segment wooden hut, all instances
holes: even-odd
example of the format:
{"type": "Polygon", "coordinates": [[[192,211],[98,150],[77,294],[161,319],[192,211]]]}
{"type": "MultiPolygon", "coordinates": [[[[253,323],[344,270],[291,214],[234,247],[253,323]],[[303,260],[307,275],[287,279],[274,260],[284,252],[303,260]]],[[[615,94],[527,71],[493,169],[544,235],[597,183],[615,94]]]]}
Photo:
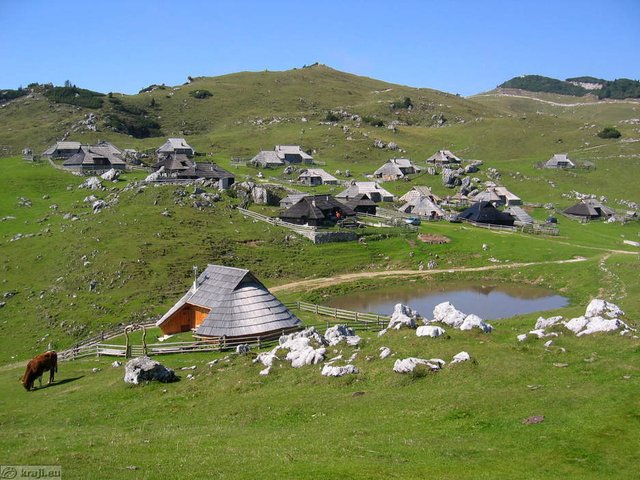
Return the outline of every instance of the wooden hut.
{"type": "Polygon", "coordinates": [[[477,223],[506,226],[513,226],[514,222],[514,217],[508,213],[502,212],[495,208],[492,203],[486,201],[482,201],[476,203],[458,215],[459,219],[477,223]]]}
{"type": "Polygon", "coordinates": [[[194,330],[195,336],[210,339],[261,339],[276,338],[282,334],[299,329],[301,321],[283,305],[249,270],[215,265],[208,265],[189,290],[156,324],[164,334],[172,334],[194,330]]]}
{"type": "Polygon", "coordinates": [[[412,214],[430,219],[440,219],[445,216],[445,212],[430,198],[426,196],[417,196],[419,197],[414,197],[399,208],[398,210],[404,213],[412,214]]]}
{"type": "Polygon", "coordinates": [[[346,218],[355,216],[355,212],[347,206],[329,195],[305,196],[292,206],[280,214],[279,218],[286,222],[300,225],[319,226],[328,226],[335,225],[338,221],[346,218]]]}
{"type": "Polygon", "coordinates": [[[594,199],[585,199],[570,207],[564,210],[565,214],[576,217],[590,219],[608,218],[615,215],[615,211],[594,199]]]}
{"type": "Polygon", "coordinates": [[[548,161],[543,164],[544,168],[553,168],[560,169],[575,168],[575,163],[571,160],[569,158],[567,154],[554,154],[548,161]]]}
{"type": "Polygon", "coordinates": [[[384,180],[391,181],[402,179],[407,175],[419,173],[421,169],[413,164],[410,159],[402,158],[392,159],[388,161],[374,172],[374,177],[384,180]]]}
{"type": "Polygon", "coordinates": [[[159,156],[163,154],[183,154],[189,156],[193,156],[195,153],[194,149],[188,144],[184,138],[168,138],[167,140],[156,152],[159,156]]]}
{"type": "Polygon", "coordinates": [[[113,146],[94,146],[82,145],[78,152],[63,162],[63,167],[69,169],[89,173],[100,173],[111,169],[122,170],[126,169],[126,163],[118,154],[114,153],[113,146]]]}
{"type": "Polygon", "coordinates": [[[338,179],[322,169],[307,169],[302,171],[297,180],[301,183],[310,186],[315,186],[325,184],[331,184],[335,185],[338,184],[338,179]]]}
{"type": "Polygon", "coordinates": [[[348,200],[355,198],[358,194],[365,194],[373,201],[377,203],[382,202],[391,202],[395,200],[393,194],[384,189],[376,182],[362,182],[352,181],[345,190],[336,195],[336,198],[348,200]]]}
{"type": "Polygon", "coordinates": [[[55,144],[43,152],[42,156],[55,159],[58,158],[69,158],[76,154],[80,151],[81,146],[80,142],[70,141],[60,141],[55,144]]]}
{"type": "Polygon", "coordinates": [[[348,207],[357,213],[363,213],[373,215],[375,215],[377,210],[377,204],[371,200],[367,194],[359,194],[349,200],[343,200],[342,202],[348,207]]]}
{"type": "Polygon", "coordinates": [[[440,150],[426,160],[427,163],[431,163],[437,166],[442,166],[446,165],[459,164],[461,163],[461,159],[459,158],[449,150],[440,150]]]}

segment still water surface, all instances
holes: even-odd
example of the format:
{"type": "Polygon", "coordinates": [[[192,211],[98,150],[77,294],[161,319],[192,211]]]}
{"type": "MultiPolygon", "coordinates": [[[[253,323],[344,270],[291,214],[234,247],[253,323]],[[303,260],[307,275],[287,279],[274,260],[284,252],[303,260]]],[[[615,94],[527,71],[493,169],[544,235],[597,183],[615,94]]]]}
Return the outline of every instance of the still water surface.
{"type": "Polygon", "coordinates": [[[496,284],[482,284],[470,282],[460,282],[441,284],[417,281],[400,285],[355,293],[336,298],[327,303],[331,307],[363,312],[372,312],[390,315],[396,303],[403,303],[418,311],[424,318],[432,318],[433,309],[437,304],[447,301],[451,302],[458,310],[468,314],[475,314],[486,320],[508,318],[516,315],[560,308],[568,305],[568,299],[550,290],[524,285],[496,284]]]}

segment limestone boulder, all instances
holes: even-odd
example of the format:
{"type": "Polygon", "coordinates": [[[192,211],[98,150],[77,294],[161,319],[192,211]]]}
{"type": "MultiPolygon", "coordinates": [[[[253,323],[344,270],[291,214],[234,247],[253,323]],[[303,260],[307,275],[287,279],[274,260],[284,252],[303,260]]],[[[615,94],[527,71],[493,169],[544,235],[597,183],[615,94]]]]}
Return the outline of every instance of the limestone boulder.
{"type": "Polygon", "coordinates": [[[124,382],[132,384],[138,384],[142,382],[155,380],[164,383],[174,382],[179,380],[174,371],[153,360],[147,356],[143,356],[130,360],[125,366],[124,382]]]}

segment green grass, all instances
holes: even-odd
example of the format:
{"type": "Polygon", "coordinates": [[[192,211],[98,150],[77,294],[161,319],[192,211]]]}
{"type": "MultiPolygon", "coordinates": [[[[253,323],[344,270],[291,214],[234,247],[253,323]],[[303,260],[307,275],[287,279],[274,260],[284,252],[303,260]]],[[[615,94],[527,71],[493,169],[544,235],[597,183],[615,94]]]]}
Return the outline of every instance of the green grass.
{"type": "MultiPolygon", "coordinates": [[[[607,334],[591,338],[559,337],[550,351],[545,351],[541,340],[518,343],[514,336],[532,327],[535,316],[495,323],[496,329],[491,335],[450,331],[445,339],[420,339],[410,331],[394,331],[381,338],[367,333],[355,363],[361,373],[348,378],[332,379],[321,377],[317,366],[293,369],[279,362],[267,378],[256,375],[261,367],[250,362],[250,357],[235,357],[209,368],[205,363],[224,354],[165,356],[158,359],[171,368],[196,365],[195,372],[179,372],[183,380],[173,385],[151,384],[132,387],[122,383],[122,369],[110,368],[111,359],[63,362],[56,385],[27,394],[17,382],[22,369],[13,367],[0,370],[0,382],[4,384],[0,415],[3,432],[0,441],[5,464],[21,464],[37,457],[39,463],[62,465],[65,478],[96,478],[132,476],[138,478],[246,478],[247,472],[256,478],[415,478],[429,476],[441,478],[556,478],[560,476],[588,478],[635,478],[635,447],[640,439],[638,409],[638,341],[607,334]],[[448,360],[462,349],[471,353],[474,363],[449,366],[437,374],[401,376],[392,372],[393,360],[409,356],[438,357],[448,360]],[[383,361],[376,357],[380,346],[389,346],[396,355],[383,361]],[[544,423],[524,426],[522,420],[533,415],[545,415],[544,423]],[[567,368],[555,368],[553,363],[568,363],[567,368]],[[186,373],[195,373],[195,380],[186,379],[186,373]]],[[[336,349],[350,356],[351,347],[336,349]]]]}
{"type": "MultiPolygon", "coordinates": [[[[613,254],[611,250],[638,251],[622,241],[640,239],[639,224],[576,223],[560,216],[560,237],[543,237],[490,231],[463,224],[423,223],[419,232],[444,234],[452,240],[447,245],[426,245],[409,229],[362,229],[366,243],[313,245],[305,239],[284,240],[291,232],[243,218],[234,207],[239,201],[227,195],[211,209],[199,211],[172,186],[121,190],[145,173],[128,173],[106,193],[79,190],[81,179],[43,164],[30,164],[14,157],[0,159],[0,218],[10,215],[17,218],[0,222],[0,292],[17,291],[0,310],[0,442],[3,464],[27,463],[62,464],[64,478],[361,478],[575,478],[633,478],[638,437],[638,340],[611,334],[582,339],[563,334],[548,353],[538,341],[516,342],[515,336],[532,328],[537,314],[497,322],[491,336],[451,331],[446,339],[420,339],[407,331],[393,332],[382,338],[367,333],[355,363],[362,373],[350,378],[325,379],[315,366],[298,370],[278,366],[263,379],[248,357],[233,357],[210,368],[205,363],[226,353],[160,357],[172,369],[197,364],[196,378],[169,385],[126,386],[109,358],[62,363],[57,385],[27,394],[18,383],[25,361],[51,344],[59,350],[110,325],[159,317],[191,284],[192,267],[215,263],[251,269],[268,287],[346,273],[417,269],[435,259],[438,269],[545,262],[582,257],[587,261],[467,273],[441,273],[430,277],[367,279],[316,290],[287,290],[277,296],[286,302],[304,299],[321,303],[326,296],[387,285],[466,280],[536,284],[563,293],[572,303],[556,313],[569,317],[580,315],[590,298],[603,297],[620,305],[635,326],[640,318],[640,287],[637,281],[638,255],[613,254]],[[376,359],[381,345],[391,346],[397,356],[450,357],[465,349],[477,362],[449,367],[435,375],[400,376],[391,371],[392,362],[376,359]],[[92,192],[102,199],[119,192],[118,202],[95,216],[82,200],[92,192]],[[521,419],[545,414],[544,424],[526,426],[521,419]],[[31,199],[32,207],[18,207],[19,196],[31,199]],[[77,222],[62,218],[66,212],[79,216],[77,222]],[[97,280],[97,291],[89,291],[90,281],[97,280]],[[35,236],[11,241],[18,234],[35,236]]],[[[373,148],[373,140],[396,141],[419,164],[440,147],[485,162],[478,176],[484,182],[489,166],[501,170],[503,183],[528,203],[551,203],[558,211],[576,202],[561,195],[573,190],[607,196],[615,208],[617,198],[638,201],[640,142],[604,141],[594,135],[605,125],[615,125],[627,140],[637,135],[637,127],[621,121],[637,117],[636,105],[619,103],[562,107],[510,97],[479,97],[469,100],[425,89],[414,89],[345,74],[321,66],[286,72],[243,73],[214,78],[199,78],[189,85],[126,97],[126,103],[156,114],[166,135],[185,135],[193,146],[236,174],[238,181],[257,176],[257,168],[231,166],[230,157],[252,157],[258,150],[292,142],[311,149],[328,172],[349,169],[359,180],[396,154],[373,148]],[[330,108],[388,120],[402,118],[397,133],[348,120],[336,126],[320,124],[330,108]],[[596,163],[595,171],[545,171],[533,166],[559,152],[596,163]],[[408,96],[416,108],[395,114],[388,104],[408,96]],[[432,128],[432,115],[444,113],[450,126],[432,128]],[[212,97],[198,101],[189,92],[211,90],[212,97]]],[[[0,111],[0,146],[16,153],[25,145],[42,151],[88,112],[80,107],[52,105],[39,96],[14,100],[0,111]]],[[[102,137],[122,147],[156,148],[164,139],[134,139],[104,130],[70,137],[90,143],[102,137]]],[[[440,185],[440,178],[425,175],[408,182],[385,183],[384,187],[401,196],[414,185],[430,185],[438,195],[453,193],[440,185]]],[[[262,172],[277,182],[288,182],[281,168],[262,172]]],[[[532,215],[540,220],[555,212],[536,207],[532,215]]],[[[146,340],[154,342],[159,332],[151,328],[146,340]]],[[[337,193],[341,187],[322,187],[322,193],[337,193]]],[[[303,321],[319,320],[304,312],[303,321]]],[[[276,209],[258,208],[273,215],[276,209]]]]}

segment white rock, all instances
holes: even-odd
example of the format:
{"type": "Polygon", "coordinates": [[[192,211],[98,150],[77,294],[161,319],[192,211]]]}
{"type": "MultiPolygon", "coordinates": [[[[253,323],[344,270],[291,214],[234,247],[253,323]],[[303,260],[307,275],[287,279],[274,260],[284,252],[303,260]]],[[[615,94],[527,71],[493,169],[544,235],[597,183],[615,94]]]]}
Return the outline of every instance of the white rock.
{"type": "Polygon", "coordinates": [[[434,338],[442,335],[446,332],[443,328],[436,326],[430,325],[422,326],[418,327],[416,331],[416,335],[420,337],[425,336],[434,338]]]}
{"type": "Polygon", "coordinates": [[[620,320],[616,318],[612,319],[606,319],[602,317],[597,316],[597,317],[590,318],[588,323],[585,329],[577,333],[577,336],[581,336],[601,332],[607,332],[617,330],[623,327],[626,327],[626,324],[620,320]]]}
{"type": "Polygon", "coordinates": [[[257,356],[253,361],[253,363],[262,363],[266,367],[271,367],[274,360],[279,360],[275,352],[278,350],[277,349],[267,352],[260,352],[257,356]]]}
{"type": "Polygon", "coordinates": [[[517,336],[518,341],[521,342],[525,340],[526,340],[527,336],[527,334],[521,334],[517,336]]]}
{"type": "Polygon", "coordinates": [[[388,324],[387,329],[394,329],[398,330],[404,326],[411,328],[416,328],[416,320],[418,316],[418,313],[407,306],[399,303],[394,306],[394,311],[388,324]]]}
{"type": "Polygon", "coordinates": [[[544,343],[544,347],[547,348],[548,348],[553,344],[553,340],[548,340],[548,341],[544,343]]]}
{"type": "Polygon", "coordinates": [[[586,318],[607,316],[611,319],[621,317],[619,316],[624,316],[624,312],[616,305],[612,303],[599,299],[593,299],[589,304],[586,309],[585,316],[586,318]]]}
{"type": "Polygon", "coordinates": [[[465,320],[466,316],[464,313],[458,310],[449,302],[444,302],[439,304],[435,306],[433,313],[435,323],[436,322],[444,323],[451,326],[455,328],[459,328],[465,320]]]}
{"type": "Polygon", "coordinates": [[[387,347],[380,347],[380,353],[379,355],[380,359],[384,359],[388,357],[391,353],[391,350],[387,347]]]}
{"type": "Polygon", "coordinates": [[[539,317],[535,325],[535,329],[545,329],[557,324],[559,322],[564,318],[561,316],[554,316],[546,319],[543,317],[539,317]]]}
{"type": "Polygon", "coordinates": [[[468,361],[471,359],[470,355],[465,351],[461,351],[453,357],[452,364],[468,361]]]}
{"type": "Polygon", "coordinates": [[[250,348],[249,344],[240,344],[236,346],[235,353],[239,355],[244,355],[250,352],[250,348]]]}
{"type": "Polygon", "coordinates": [[[358,370],[355,366],[350,364],[345,366],[333,366],[328,364],[323,367],[321,374],[325,376],[339,377],[348,374],[357,374],[358,370]]]}
{"type": "Polygon", "coordinates": [[[564,322],[565,327],[570,330],[576,334],[584,328],[588,324],[588,319],[583,316],[580,316],[564,322]]]}
{"type": "Polygon", "coordinates": [[[122,362],[118,361],[115,361],[110,365],[114,368],[118,368],[118,367],[122,366],[122,362]]]}
{"type": "Polygon", "coordinates": [[[471,314],[467,316],[459,327],[460,330],[470,330],[474,328],[478,328],[485,333],[490,333],[493,328],[490,324],[488,324],[482,319],[476,315],[471,314]]]}
{"type": "Polygon", "coordinates": [[[312,340],[321,345],[325,345],[326,341],[324,337],[317,332],[314,327],[310,327],[302,331],[297,332],[282,336],[279,339],[279,343],[282,348],[290,348],[284,345],[290,340],[294,340],[300,338],[306,338],[312,340]]]}
{"type": "Polygon", "coordinates": [[[271,367],[272,366],[269,366],[259,372],[259,375],[264,376],[269,375],[271,367]]]}
{"type": "Polygon", "coordinates": [[[537,336],[537,338],[543,338],[545,337],[545,333],[543,329],[538,329],[534,330],[530,330],[529,334],[537,336]]]}
{"type": "Polygon", "coordinates": [[[380,337],[387,333],[387,329],[386,328],[384,329],[379,331],[377,335],[379,337],[380,337]]]}
{"type": "Polygon", "coordinates": [[[114,181],[118,179],[119,173],[118,171],[112,168],[106,172],[101,175],[101,179],[108,181],[114,181]]]}
{"type": "Polygon", "coordinates": [[[99,178],[94,176],[89,178],[78,187],[81,188],[86,188],[92,190],[98,190],[103,188],[101,182],[99,178]]]}
{"type": "Polygon", "coordinates": [[[299,368],[303,366],[315,364],[319,363],[324,360],[325,352],[326,354],[326,348],[321,348],[315,349],[309,345],[308,347],[298,350],[292,350],[287,354],[286,359],[290,361],[293,368],[299,368]]]}
{"type": "Polygon", "coordinates": [[[334,346],[344,341],[349,345],[354,346],[360,343],[361,338],[355,334],[354,330],[350,328],[345,325],[340,324],[334,326],[327,329],[325,333],[325,338],[329,346],[334,346]]]}
{"type": "Polygon", "coordinates": [[[153,182],[157,180],[164,172],[164,166],[161,167],[161,168],[147,176],[145,179],[145,182],[153,182]]]}
{"type": "Polygon", "coordinates": [[[417,358],[413,357],[408,357],[410,358],[396,360],[393,367],[394,372],[399,373],[409,373],[415,370],[418,365],[424,365],[428,367],[431,371],[437,371],[440,369],[440,365],[436,363],[432,363],[430,360],[417,358]]]}

